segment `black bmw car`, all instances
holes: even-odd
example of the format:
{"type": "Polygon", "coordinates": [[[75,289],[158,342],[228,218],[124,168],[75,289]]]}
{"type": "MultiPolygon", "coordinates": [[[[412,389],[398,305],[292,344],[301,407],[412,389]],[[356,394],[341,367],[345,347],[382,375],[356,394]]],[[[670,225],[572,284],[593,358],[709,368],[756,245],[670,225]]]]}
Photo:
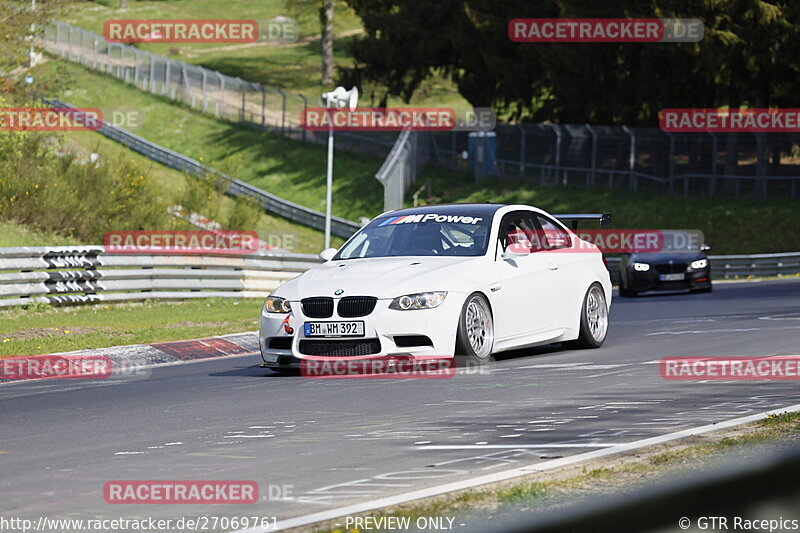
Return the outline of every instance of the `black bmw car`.
{"type": "Polygon", "coordinates": [[[712,285],[709,262],[705,252],[710,250],[710,246],[704,245],[693,251],[642,253],[625,254],[622,258],[620,266],[619,295],[625,297],[633,297],[641,293],[649,291],[665,291],[688,290],[692,292],[712,292],[712,285]]]}

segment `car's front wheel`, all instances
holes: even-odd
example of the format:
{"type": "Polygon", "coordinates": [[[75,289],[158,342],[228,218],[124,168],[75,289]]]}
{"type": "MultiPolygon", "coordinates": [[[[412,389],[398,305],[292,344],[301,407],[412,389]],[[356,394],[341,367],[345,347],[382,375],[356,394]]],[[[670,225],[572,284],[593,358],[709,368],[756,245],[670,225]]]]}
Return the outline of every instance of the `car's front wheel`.
{"type": "Polygon", "coordinates": [[[599,283],[595,283],[590,286],[585,295],[581,309],[580,326],[580,333],[578,339],[564,343],[571,348],[598,348],[604,344],[608,328],[608,307],[604,291],[602,287],[599,283]]]}
{"type": "Polygon", "coordinates": [[[466,299],[459,318],[456,345],[456,355],[458,359],[474,365],[483,365],[490,361],[494,343],[494,324],[490,306],[485,296],[479,293],[473,293],[466,299]]]}

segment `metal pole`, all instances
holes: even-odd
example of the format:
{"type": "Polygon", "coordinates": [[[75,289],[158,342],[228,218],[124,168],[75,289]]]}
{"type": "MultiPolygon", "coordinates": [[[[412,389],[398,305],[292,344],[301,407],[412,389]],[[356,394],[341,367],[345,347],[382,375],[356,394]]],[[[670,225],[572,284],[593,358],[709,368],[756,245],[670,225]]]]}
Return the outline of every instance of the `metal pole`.
{"type": "Polygon", "coordinates": [[[278,88],[278,90],[282,97],[282,105],[281,128],[281,133],[283,136],[285,129],[286,106],[286,95],[284,91],[278,88]]]}
{"type": "Polygon", "coordinates": [[[670,196],[674,193],[674,161],[675,143],[673,135],[671,133],[665,132],[668,137],[670,146],[669,147],[668,172],[669,183],[668,187],[670,196]]]}
{"type": "Polygon", "coordinates": [[[712,157],[711,172],[712,176],[709,180],[709,197],[713,197],[715,194],[716,185],[717,165],[718,141],[717,137],[713,132],[709,131],[709,135],[711,135],[712,139],[712,157]]]}
{"type": "Polygon", "coordinates": [[[170,67],[171,62],[168,58],[165,61],[165,78],[164,85],[162,88],[162,94],[166,94],[169,89],[170,82],[171,78],[170,67]]]}
{"type": "Polygon", "coordinates": [[[630,144],[629,167],[629,190],[634,191],[638,189],[638,184],[636,183],[635,168],[635,160],[636,156],[635,145],[635,133],[631,129],[626,126],[623,126],[623,130],[630,135],[631,139],[630,144]]]}
{"type": "Polygon", "coordinates": [[[135,62],[134,71],[134,85],[139,89],[139,82],[140,74],[139,61],[140,53],[138,49],[134,49],[135,54],[134,55],[135,62]]]}
{"type": "Polygon", "coordinates": [[[589,176],[589,185],[594,185],[596,177],[596,169],[597,147],[597,139],[596,134],[589,123],[585,125],[592,138],[591,155],[591,166],[589,176]]]}
{"type": "Polygon", "coordinates": [[[202,75],[202,94],[203,102],[202,109],[205,113],[207,109],[207,74],[206,70],[201,67],[200,66],[200,70],[202,75]]]}
{"type": "Polygon", "coordinates": [[[259,84],[260,89],[262,94],[262,102],[261,121],[261,125],[262,129],[265,129],[266,113],[266,89],[263,85],[259,84]]]}
{"type": "Polygon", "coordinates": [[[92,66],[93,70],[97,70],[97,59],[98,51],[97,53],[98,42],[96,38],[93,41],[93,62],[92,66]]]}
{"type": "Polygon", "coordinates": [[[328,145],[327,175],[326,186],[326,203],[324,247],[326,249],[330,248],[331,218],[332,194],[332,180],[333,158],[334,141],[332,121],[329,128],[328,145]]]}
{"type": "Polygon", "coordinates": [[[214,72],[220,81],[220,87],[219,96],[215,108],[215,114],[218,118],[220,114],[220,109],[221,105],[224,114],[224,100],[225,82],[224,77],[219,72],[215,71],[214,72]]]}
{"type": "Polygon", "coordinates": [[[241,99],[240,122],[244,122],[246,119],[245,115],[246,109],[246,91],[244,82],[237,77],[238,82],[239,80],[241,91],[241,99]]]}
{"type": "MultiPolygon", "coordinates": [[[[307,105],[307,100],[305,96],[301,94],[297,94],[303,101],[303,117],[307,116],[306,115],[307,105]]],[[[302,140],[305,141],[306,139],[306,130],[304,126],[302,129],[302,140]]]]}
{"type": "Polygon", "coordinates": [[[520,141],[520,156],[519,175],[524,177],[525,165],[525,146],[526,136],[525,131],[521,124],[517,124],[520,131],[521,136],[520,141]]]}
{"type": "Polygon", "coordinates": [[[560,171],[560,156],[561,142],[562,136],[559,128],[557,124],[551,124],[552,127],[556,134],[555,157],[555,168],[556,182],[558,182],[558,174],[560,171]]]}
{"type": "Polygon", "coordinates": [[[149,75],[150,89],[149,89],[151,93],[155,94],[155,62],[156,56],[148,53],[150,61],[150,70],[149,75]]]}

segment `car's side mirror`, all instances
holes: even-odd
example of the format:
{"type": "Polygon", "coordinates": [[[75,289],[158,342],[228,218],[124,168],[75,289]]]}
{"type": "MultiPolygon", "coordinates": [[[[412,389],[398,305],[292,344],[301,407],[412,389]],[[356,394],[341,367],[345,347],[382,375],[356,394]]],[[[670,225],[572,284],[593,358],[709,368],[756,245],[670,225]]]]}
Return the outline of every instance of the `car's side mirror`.
{"type": "Polygon", "coordinates": [[[708,244],[703,244],[702,246],[701,244],[700,250],[704,252],[709,251],[711,250],[711,246],[708,244]]]}
{"type": "Polygon", "coordinates": [[[339,251],[335,248],[327,248],[319,253],[319,257],[322,261],[326,262],[331,260],[336,254],[339,251]]]}
{"type": "Polygon", "coordinates": [[[530,255],[531,251],[529,247],[522,244],[517,243],[515,244],[510,244],[506,249],[501,255],[501,259],[510,259],[530,255]]]}

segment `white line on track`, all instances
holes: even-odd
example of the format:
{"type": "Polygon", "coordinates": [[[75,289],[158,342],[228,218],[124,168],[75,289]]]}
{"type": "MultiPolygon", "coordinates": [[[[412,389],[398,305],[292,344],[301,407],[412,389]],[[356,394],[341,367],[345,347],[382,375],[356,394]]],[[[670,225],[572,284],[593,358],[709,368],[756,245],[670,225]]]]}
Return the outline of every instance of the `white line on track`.
{"type": "Polygon", "coordinates": [[[481,445],[424,445],[415,447],[416,450],[445,450],[500,449],[528,449],[551,448],[604,448],[624,445],[624,443],[577,443],[573,444],[533,444],[511,445],[497,445],[493,444],[481,445]]]}
{"type": "MultiPolygon", "coordinates": [[[[800,403],[788,407],[723,421],[654,437],[616,445],[576,455],[535,463],[525,466],[413,491],[288,519],[277,522],[269,531],[276,531],[299,527],[333,519],[357,514],[397,505],[420,499],[438,496],[443,494],[516,478],[594,459],[622,453],[680,439],[757,421],[777,412],[800,412],[800,403]]],[[[264,533],[268,529],[260,528],[237,529],[234,533],[264,533]]]]}

